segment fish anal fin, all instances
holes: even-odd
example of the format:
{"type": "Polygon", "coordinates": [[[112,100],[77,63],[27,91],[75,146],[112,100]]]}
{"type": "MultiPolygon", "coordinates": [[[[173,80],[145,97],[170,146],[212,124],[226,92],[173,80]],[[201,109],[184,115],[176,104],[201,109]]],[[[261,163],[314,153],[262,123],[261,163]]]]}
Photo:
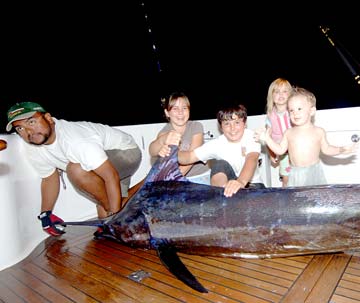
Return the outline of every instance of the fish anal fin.
{"type": "Polygon", "coordinates": [[[203,287],[203,286],[193,275],[182,262],[177,254],[176,249],[170,245],[165,244],[161,244],[156,247],[157,253],[161,261],[174,276],[187,285],[193,289],[199,292],[204,293],[208,293],[207,289],[203,287]]]}

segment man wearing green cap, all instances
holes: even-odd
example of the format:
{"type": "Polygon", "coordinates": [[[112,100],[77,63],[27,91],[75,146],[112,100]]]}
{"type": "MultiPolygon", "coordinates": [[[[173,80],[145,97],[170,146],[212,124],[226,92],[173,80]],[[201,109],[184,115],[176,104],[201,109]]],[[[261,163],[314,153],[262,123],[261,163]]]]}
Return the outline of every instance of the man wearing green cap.
{"type": "MultiPolygon", "coordinates": [[[[65,171],[69,179],[76,189],[97,203],[98,218],[104,218],[120,210],[122,196],[126,197],[131,177],[139,167],[141,160],[141,151],[131,135],[110,126],[91,122],[72,122],[54,118],[39,104],[32,102],[22,102],[14,105],[7,111],[8,123],[6,127],[7,131],[15,130],[26,143],[25,147],[26,153],[32,165],[42,179],[41,186],[41,212],[39,216],[44,230],[52,236],[58,236],[65,232],[56,225],[63,221],[52,213],[60,190],[60,174],[65,171]]],[[[101,237],[101,229],[93,235],[101,237]]]]}

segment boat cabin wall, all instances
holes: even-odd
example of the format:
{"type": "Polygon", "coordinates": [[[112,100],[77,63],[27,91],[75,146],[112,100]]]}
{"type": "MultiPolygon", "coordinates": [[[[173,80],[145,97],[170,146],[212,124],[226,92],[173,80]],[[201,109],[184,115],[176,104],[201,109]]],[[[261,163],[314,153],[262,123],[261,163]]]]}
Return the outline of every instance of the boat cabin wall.
{"type": "MultiPolygon", "coordinates": [[[[15,134],[1,134],[0,138],[7,141],[7,148],[0,152],[0,184],[2,192],[0,219],[0,241],[3,245],[0,251],[0,270],[11,266],[25,258],[39,243],[47,237],[46,233],[42,231],[40,222],[37,218],[40,208],[40,180],[33,169],[24,156],[23,141],[15,134]]],[[[321,110],[317,111],[315,123],[327,130],[329,143],[336,145],[351,144],[351,136],[356,135],[360,136],[360,106],[352,108],[321,110]]],[[[64,180],[54,212],[66,221],[83,220],[96,217],[96,209],[94,204],[76,192],[64,173],[64,180]]],[[[353,156],[322,157],[327,178],[330,183],[360,183],[360,165],[359,152],[353,156]]],[[[149,144],[154,139],[165,123],[122,126],[115,127],[132,134],[142,150],[142,162],[140,168],[132,178],[131,185],[135,185],[144,178],[151,168],[151,161],[148,151],[149,144]]],[[[271,166],[265,147],[262,149],[260,169],[265,185],[275,187],[281,186],[278,174],[278,169],[271,166]]],[[[206,141],[217,137],[220,133],[216,119],[200,120],[204,127],[206,141]]],[[[248,116],[247,127],[251,129],[256,129],[263,126],[265,119],[264,115],[248,116]]]]}

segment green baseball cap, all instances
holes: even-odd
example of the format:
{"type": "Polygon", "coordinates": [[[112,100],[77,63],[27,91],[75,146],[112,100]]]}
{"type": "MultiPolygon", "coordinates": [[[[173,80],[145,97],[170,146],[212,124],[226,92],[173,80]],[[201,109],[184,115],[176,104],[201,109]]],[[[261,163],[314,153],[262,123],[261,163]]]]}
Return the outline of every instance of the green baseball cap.
{"type": "Polygon", "coordinates": [[[12,128],[12,123],[19,120],[26,119],[31,117],[37,112],[46,112],[44,108],[40,105],[38,103],[30,102],[20,102],[22,103],[17,103],[10,108],[7,113],[8,123],[5,130],[10,131],[12,128]]]}

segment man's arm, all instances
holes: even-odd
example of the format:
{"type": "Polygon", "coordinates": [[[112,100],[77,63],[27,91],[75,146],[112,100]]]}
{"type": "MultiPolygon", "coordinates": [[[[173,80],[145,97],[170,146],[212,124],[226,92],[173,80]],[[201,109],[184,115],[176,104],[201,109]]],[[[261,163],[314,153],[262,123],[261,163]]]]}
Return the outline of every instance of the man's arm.
{"type": "Polygon", "coordinates": [[[56,170],[48,177],[42,179],[41,186],[41,194],[42,198],[41,207],[41,212],[37,219],[41,220],[43,230],[52,236],[59,236],[65,232],[62,228],[57,225],[60,224],[64,221],[52,213],[54,207],[59,194],[60,188],[60,179],[58,171],[56,170]]]}
{"type": "Polygon", "coordinates": [[[41,186],[41,211],[47,211],[51,210],[52,211],[54,207],[59,194],[60,188],[60,178],[57,169],[55,169],[53,173],[49,176],[45,178],[42,179],[41,186]]]}

